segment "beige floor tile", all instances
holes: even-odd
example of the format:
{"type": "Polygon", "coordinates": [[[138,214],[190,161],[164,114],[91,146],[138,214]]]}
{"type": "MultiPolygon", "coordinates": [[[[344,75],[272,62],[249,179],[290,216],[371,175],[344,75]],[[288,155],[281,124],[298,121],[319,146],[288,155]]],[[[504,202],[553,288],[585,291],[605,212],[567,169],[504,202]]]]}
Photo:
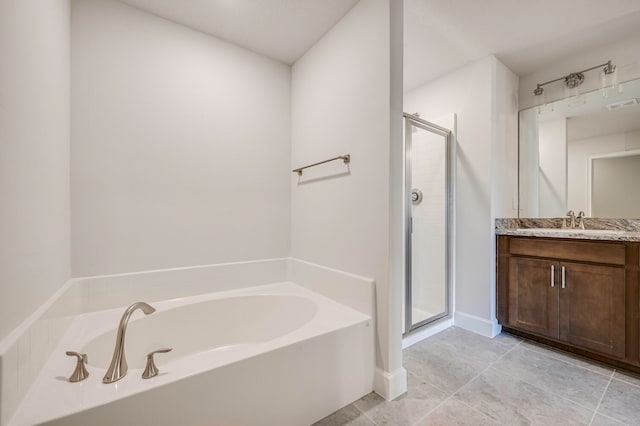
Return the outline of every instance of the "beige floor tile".
{"type": "Polygon", "coordinates": [[[492,367],[551,393],[557,394],[573,401],[591,410],[595,410],[609,382],[610,377],[602,375],[543,353],[530,350],[523,347],[517,347],[492,367]]]}
{"type": "MultiPolygon", "coordinates": [[[[453,352],[478,361],[488,364],[497,360],[521,341],[514,338],[505,336],[495,339],[488,338],[459,328],[452,327],[436,335],[431,339],[427,340],[428,344],[436,343],[449,349],[453,352]]],[[[419,351],[419,348],[414,349],[419,351]]]]}
{"type": "Polygon", "coordinates": [[[640,425],[640,387],[614,379],[611,382],[602,400],[598,413],[608,416],[616,420],[632,425],[640,425]]]}
{"type": "Polygon", "coordinates": [[[416,426],[498,426],[498,423],[485,415],[456,399],[449,399],[417,423],[416,426]]]}
{"type": "Polygon", "coordinates": [[[443,346],[436,342],[434,342],[429,345],[414,349],[413,347],[404,351],[404,365],[407,370],[436,387],[450,394],[456,391],[466,383],[490,365],[488,361],[462,355],[459,351],[447,346],[443,346]]]}
{"type": "Polygon", "coordinates": [[[387,401],[373,392],[360,400],[355,402],[354,405],[363,412],[379,426],[407,426],[412,425],[445,400],[449,395],[435,388],[424,381],[410,374],[408,375],[408,392],[392,401],[387,401]]]}
{"type": "Polygon", "coordinates": [[[536,387],[526,382],[517,379],[491,368],[461,389],[453,398],[457,398],[501,424],[508,425],[588,425],[594,412],[536,387]]]}
{"type": "Polygon", "coordinates": [[[377,426],[369,419],[357,408],[352,404],[351,404],[315,423],[313,426],[377,426]]]}
{"type": "Polygon", "coordinates": [[[625,426],[626,424],[610,418],[599,414],[597,414],[594,418],[590,426],[625,426]]]}
{"type": "Polygon", "coordinates": [[[387,401],[373,393],[318,422],[322,426],[358,426],[493,425],[588,425],[593,417],[592,426],[640,425],[640,378],[616,371],[603,398],[602,394],[613,373],[613,369],[505,334],[489,339],[455,327],[451,328],[404,350],[404,365],[409,373],[409,392],[393,401],[387,401]],[[593,411],[602,397],[598,413],[593,416],[593,411]]]}
{"type": "Polygon", "coordinates": [[[535,342],[525,341],[521,345],[522,347],[565,361],[603,375],[609,377],[613,370],[613,368],[587,360],[578,356],[539,344],[535,342]]]}
{"type": "Polygon", "coordinates": [[[622,381],[639,386],[640,386],[640,377],[633,375],[629,373],[623,372],[616,370],[614,374],[614,379],[622,381]]]}

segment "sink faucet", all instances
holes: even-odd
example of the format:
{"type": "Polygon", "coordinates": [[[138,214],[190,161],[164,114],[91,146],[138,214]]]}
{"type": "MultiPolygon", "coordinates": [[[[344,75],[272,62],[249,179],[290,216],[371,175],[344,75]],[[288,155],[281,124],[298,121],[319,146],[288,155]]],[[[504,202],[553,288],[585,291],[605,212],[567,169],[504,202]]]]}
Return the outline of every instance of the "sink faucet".
{"type": "Polygon", "coordinates": [[[567,225],[566,218],[563,219],[562,229],[563,228],[570,228],[572,229],[576,227],[575,218],[575,214],[573,210],[569,210],[567,213],[568,218],[570,219],[570,223],[567,225]]]}
{"type": "Polygon", "coordinates": [[[128,307],[121,318],[117,333],[116,343],[112,360],[107,372],[103,378],[103,383],[112,383],[119,380],[126,375],[128,368],[125,357],[124,344],[126,329],[129,319],[133,312],[138,309],[141,309],[146,316],[156,311],[154,310],[156,309],[144,302],[137,302],[128,307]]]}

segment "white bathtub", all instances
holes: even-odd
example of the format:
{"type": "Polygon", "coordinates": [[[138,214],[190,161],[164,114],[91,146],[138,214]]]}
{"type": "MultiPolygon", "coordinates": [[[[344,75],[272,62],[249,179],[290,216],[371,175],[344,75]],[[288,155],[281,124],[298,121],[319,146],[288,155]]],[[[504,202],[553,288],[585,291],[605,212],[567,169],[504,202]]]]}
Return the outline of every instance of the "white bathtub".
{"type": "Polygon", "coordinates": [[[151,303],[158,311],[146,317],[138,310],[131,318],[126,332],[125,353],[129,368],[127,376],[114,384],[103,384],[102,379],[113,353],[117,325],[125,307],[80,315],[75,319],[10,421],[10,425],[50,424],[55,425],[110,425],[114,424],[187,425],[308,425],[371,391],[374,371],[374,329],[371,317],[290,282],[286,282],[151,303]],[[74,360],[63,353],[68,350],[88,353],[89,379],[79,383],[71,383],[65,380],[73,370],[74,360]],[[160,374],[149,380],[141,379],[147,352],[164,347],[173,347],[173,352],[155,355],[160,374]]]}

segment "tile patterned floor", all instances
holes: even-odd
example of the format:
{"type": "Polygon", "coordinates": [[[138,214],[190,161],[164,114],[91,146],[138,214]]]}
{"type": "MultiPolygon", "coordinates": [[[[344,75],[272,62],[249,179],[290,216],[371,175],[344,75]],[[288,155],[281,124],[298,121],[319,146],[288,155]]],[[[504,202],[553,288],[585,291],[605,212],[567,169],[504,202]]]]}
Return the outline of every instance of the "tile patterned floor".
{"type": "Polygon", "coordinates": [[[408,392],[393,401],[386,401],[374,393],[368,395],[318,422],[313,426],[387,426],[467,425],[471,426],[516,425],[598,425],[640,425],[640,380],[618,371],[582,360],[505,334],[490,339],[453,327],[404,350],[404,365],[408,373],[408,392]]]}

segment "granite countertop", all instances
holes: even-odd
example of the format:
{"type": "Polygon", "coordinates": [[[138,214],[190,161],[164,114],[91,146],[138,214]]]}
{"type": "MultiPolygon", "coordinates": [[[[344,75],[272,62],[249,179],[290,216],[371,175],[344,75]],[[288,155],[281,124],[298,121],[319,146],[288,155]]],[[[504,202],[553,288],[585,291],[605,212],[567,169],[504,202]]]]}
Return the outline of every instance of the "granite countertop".
{"type": "Polygon", "coordinates": [[[640,242],[640,219],[615,219],[593,218],[584,218],[586,233],[579,229],[569,231],[560,229],[562,225],[563,218],[500,218],[496,220],[496,235],[527,236],[546,238],[580,239],[589,240],[620,241],[631,241],[640,242]],[[588,230],[600,230],[603,232],[595,233],[588,233],[588,230]],[[549,231],[552,229],[558,229],[558,232],[549,231]]]}

